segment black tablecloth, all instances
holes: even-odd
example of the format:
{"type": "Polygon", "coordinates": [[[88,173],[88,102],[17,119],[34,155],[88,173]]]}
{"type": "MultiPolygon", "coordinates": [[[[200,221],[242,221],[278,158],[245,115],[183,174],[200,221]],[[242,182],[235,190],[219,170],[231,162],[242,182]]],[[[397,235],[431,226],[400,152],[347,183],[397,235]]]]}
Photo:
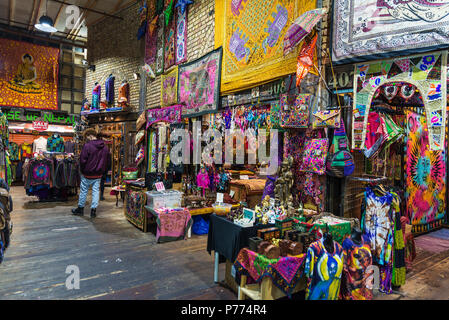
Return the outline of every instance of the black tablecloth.
{"type": "Polygon", "coordinates": [[[238,254],[242,248],[249,246],[249,238],[257,236],[257,230],[264,228],[271,227],[274,225],[259,225],[251,227],[246,227],[246,228],[239,226],[223,217],[212,214],[210,216],[210,220],[208,237],[207,250],[209,254],[213,251],[220,253],[220,263],[225,262],[225,259],[229,260],[233,263],[236,259],[238,254]]]}

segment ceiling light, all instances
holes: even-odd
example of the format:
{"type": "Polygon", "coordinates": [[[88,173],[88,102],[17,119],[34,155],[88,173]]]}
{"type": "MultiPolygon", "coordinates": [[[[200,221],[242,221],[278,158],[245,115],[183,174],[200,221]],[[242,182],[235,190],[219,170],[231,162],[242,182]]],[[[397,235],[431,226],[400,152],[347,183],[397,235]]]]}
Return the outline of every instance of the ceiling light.
{"type": "Polygon", "coordinates": [[[48,16],[44,15],[40,17],[39,22],[38,24],[35,24],[35,27],[39,30],[50,33],[57,32],[58,30],[52,25],[54,24],[52,18],[48,16]]]}

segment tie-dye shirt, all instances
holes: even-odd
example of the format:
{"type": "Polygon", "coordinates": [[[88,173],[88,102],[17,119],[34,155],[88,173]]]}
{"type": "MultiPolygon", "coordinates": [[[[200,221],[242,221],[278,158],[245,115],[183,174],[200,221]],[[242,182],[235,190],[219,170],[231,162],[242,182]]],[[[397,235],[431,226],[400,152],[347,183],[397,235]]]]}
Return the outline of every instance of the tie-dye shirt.
{"type": "Polygon", "coordinates": [[[332,254],[327,251],[321,239],[311,244],[307,252],[307,255],[305,269],[305,274],[308,279],[308,283],[306,291],[306,300],[337,300],[339,296],[341,279],[343,270],[343,250],[340,244],[334,241],[334,251],[332,254]]]}

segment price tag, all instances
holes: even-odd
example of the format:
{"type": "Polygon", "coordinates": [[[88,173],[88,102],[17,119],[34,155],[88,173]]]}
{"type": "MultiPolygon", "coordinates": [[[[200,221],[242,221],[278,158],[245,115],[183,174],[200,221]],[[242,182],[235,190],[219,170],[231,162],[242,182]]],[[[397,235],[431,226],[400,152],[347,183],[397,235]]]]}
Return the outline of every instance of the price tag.
{"type": "Polygon", "coordinates": [[[157,191],[162,192],[160,191],[165,191],[165,187],[163,182],[159,182],[155,183],[155,184],[157,191]]]}
{"type": "Polygon", "coordinates": [[[223,199],[224,195],[223,193],[217,193],[217,197],[216,202],[219,203],[223,203],[223,199]]]}
{"type": "Polygon", "coordinates": [[[231,190],[230,192],[230,196],[232,199],[235,194],[235,191],[233,190],[231,190]]]}
{"type": "Polygon", "coordinates": [[[247,175],[241,175],[240,178],[242,180],[249,180],[249,176],[247,175]]]}

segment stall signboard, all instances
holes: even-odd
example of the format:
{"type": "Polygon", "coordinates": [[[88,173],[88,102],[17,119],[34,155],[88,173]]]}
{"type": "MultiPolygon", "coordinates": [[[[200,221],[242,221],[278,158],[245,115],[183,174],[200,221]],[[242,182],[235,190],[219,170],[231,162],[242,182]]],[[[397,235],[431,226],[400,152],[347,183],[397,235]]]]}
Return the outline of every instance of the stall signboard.
{"type": "Polygon", "coordinates": [[[46,131],[48,129],[49,123],[45,121],[33,121],[33,129],[37,131],[46,131]]]}
{"type": "Polygon", "coordinates": [[[333,67],[333,71],[329,66],[326,70],[326,74],[327,84],[330,89],[336,94],[336,90],[340,93],[347,92],[346,88],[347,89],[353,89],[354,77],[354,65],[350,64],[341,66],[333,67]],[[335,79],[334,77],[335,74],[335,79]]]}
{"type": "Polygon", "coordinates": [[[49,123],[47,124],[72,125],[75,123],[76,119],[75,115],[59,113],[47,112],[28,112],[25,110],[12,109],[8,111],[4,111],[7,117],[8,121],[23,122],[30,122],[41,121],[49,123]]]}

